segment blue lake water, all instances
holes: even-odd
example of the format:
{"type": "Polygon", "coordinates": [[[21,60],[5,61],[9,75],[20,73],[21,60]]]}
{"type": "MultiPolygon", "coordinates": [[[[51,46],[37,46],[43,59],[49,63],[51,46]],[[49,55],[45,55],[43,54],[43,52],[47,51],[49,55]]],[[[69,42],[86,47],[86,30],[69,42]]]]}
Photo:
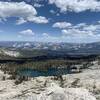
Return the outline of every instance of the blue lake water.
{"type": "Polygon", "coordinates": [[[53,76],[62,75],[70,73],[70,70],[69,72],[67,68],[59,68],[61,69],[54,68],[50,68],[46,71],[42,71],[30,69],[26,69],[20,70],[18,71],[18,75],[27,76],[32,77],[45,76],[53,76]]]}

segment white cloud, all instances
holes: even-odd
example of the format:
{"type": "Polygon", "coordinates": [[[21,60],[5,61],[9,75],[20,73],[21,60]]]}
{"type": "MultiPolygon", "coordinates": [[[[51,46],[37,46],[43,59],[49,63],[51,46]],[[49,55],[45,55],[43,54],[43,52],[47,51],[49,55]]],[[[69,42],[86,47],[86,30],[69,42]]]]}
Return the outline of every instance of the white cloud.
{"type": "Polygon", "coordinates": [[[47,33],[43,33],[41,37],[40,35],[38,38],[39,41],[49,42],[47,41],[52,42],[74,42],[72,43],[79,42],[85,42],[83,43],[90,42],[95,42],[100,40],[100,33],[99,35],[100,31],[100,25],[97,21],[95,24],[88,24],[84,23],[74,24],[71,23],[71,27],[61,28],[60,29],[61,33],[60,31],[60,35],[59,32],[57,36],[51,35],[47,33]]]}
{"type": "Polygon", "coordinates": [[[21,37],[21,35],[28,36],[34,36],[36,34],[30,29],[29,29],[19,32],[21,37]]]}
{"type": "Polygon", "coordinates": [[[50,34],[46,33],[41,34],[45,37],[49,37],[49,35],[50,34]]]}
{"type": "Polygon", "coordinates": [[[62,28],[67,28],[72,26],[72,24],[68,22],[58,22],[54,23],[52,27],[57,28],[64,29],[62,28]]]}
{"type": "Polygon", "coordinates": [[[62,30],[61,31],[62,35],[67,36],[78,36],[76,37],[81,36],[79,37],[84,36],[98,36],[98,35],[100,32],[100,25],[99,21],[94,24],[92,24],[80,23],[75,25],[71,23],[65,22],[57,22],[52,25],[54,28],[58,28],[62,30]]]}
{"type": "Polygon", "coordinates": [[[75,42],[79,43],[77,42],[83,42],[85,43],[90,42],[88,43],[93,42],[95,42],[100,40],[100,33],[99,35],[100,31],[100,23],[96,22],[95,24],[88,24],[84,23],[74,24],[70,23],[71,25],[71,27],[61,28],[60,29],[61,33],[60,31],[60,35],[58,31],[58,35],[56,36],[46,33],[43,33],[41,37],[39,35],[38,39],[39,41],[43,41],[46,42],[44,41],[49,42],[47,41],[52,42],[71,42],[75,43],[75,42]]]}
{"type": "Polygon", "coordinates": [[[100,1],[96,0],[49,0],[50,5],[51,4],[55,4],[56,6],[56,7],[60,8],[61,12],[65,12],[68,11],[73,12],[71,11],[76,12],[80,12],[88,10],[93,11],[100,11],[100,1]]]}
{"type": "Polygon", "coordinates": [[[35,3],[34,2],[34,7],[39,8],[45,6],[43,4],[35,3]]]}
{"type": "Polygon", "coordinates": [[[33,16],[37,14],[37,12],[33,6],[32,8],[32,6],[27,4],[24,2],[16,3],[18,2],[12,2],[14,3],[8,2],[0,2],[0,15],[1,19],[3,16],[3,18],[10,17],[22,17],[26,18],[30,16],[33,16]]]}
{"type": "Polygon", "coordinates": [[[60,31],[63,33],[61,34],[66,35],[70,35],[70,32],[68,30],[64,29],[60,31]]]}
{"type": "Polygon", "coordinates": [[[55,14],[56,12],[54,10],[50,10],[50,12],[51,14],[55,14]]]}
{"type": "Polygon", "coordinates": [[[86,36],[84,37],[88,36],[92,36],[97,35],[98,31],[100,32],[100,27],[99,23],[95,24],[90,24],[90,25],[85,23],[81,23],[74,25],[72,23],[66,22],[57,22],[53,24],[54,29],[55,28],[57,28],[61,29],[61,32],[63,36],[79,37],[86,36]]]}
{"type": "Polygon", "coordinates": [[[60,16],[59,12],[58,14],[57,12],[56,16],[60,16]]]}
{"type": "Polygon", "coordinates": [[[38,23],[45,23],[43,24],[48,23],[48,21],[45,17],[41,16],[37,17],[33,16],[35,17],[30,16],[29,18],[28,16],[28,21],[36,23],[40,24],[38,23]]]}
{"type": "Polygon", "coordinates": [[[93,36],[95,34],[91,31],[87,31],[78,29],[67,29],[69,30],[64,29],[66,30],[61,30],[63,36],[70,36],[77,37],[81,37],[85,36],[85,37],[89,36],[93,36]]]}
{"type": "Polygon", "coordinates": [[[74,28],[80,28],[88,26],[85,24],[87,23],[80,23],[76,25],[75,24],[74,28]]]}
{"type": "Polygon", "coordinates": [[[91,31],[97,31],[99,29],[100,31],[100,25],[90,25],[86,27],[84,27],[84,30],[91,31]]]}
{"type": "Polygon", "coordinates": [[[18,25],[28,22],[22,18],[19,18],[16,22],[17,26],[18,25]]]}
{"type": "Polygon", "coordinates": [[[48,19],[44,18],[46,17],[41,16],[37,16],[37,12],[35,8],[34,7],[30,5],[25,3],[26,2],[19,2],[21,3],[15,2],[0,2],[0,19],[4,20],[5,19],[11,17],[16,17],[20,19],[17,21],[17,24],[21,24],[28,21],[30,22],[39,23],[48,23],[48,19]]]}
{"type": "Polygon", "coordinates": [[[100,21],[97,22],[100,23],[100,21]]]}

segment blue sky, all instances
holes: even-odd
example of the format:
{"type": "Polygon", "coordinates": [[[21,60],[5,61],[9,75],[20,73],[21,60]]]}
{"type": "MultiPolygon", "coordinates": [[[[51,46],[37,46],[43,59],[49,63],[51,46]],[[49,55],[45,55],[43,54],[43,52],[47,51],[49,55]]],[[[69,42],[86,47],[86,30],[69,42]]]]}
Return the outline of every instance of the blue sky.
{"type": "Polygon", "coordinates": [[[52,42],[93,42],[100,41],[100,1],[98,0],[0,0],[0,41],[33,41],[52,42]]]}

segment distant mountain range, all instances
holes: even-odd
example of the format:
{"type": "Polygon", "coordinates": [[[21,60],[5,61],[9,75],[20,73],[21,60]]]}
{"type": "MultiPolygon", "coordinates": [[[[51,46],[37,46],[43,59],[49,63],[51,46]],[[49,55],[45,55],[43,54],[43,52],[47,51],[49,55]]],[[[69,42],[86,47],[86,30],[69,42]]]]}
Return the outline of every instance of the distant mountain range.
{"type": "Polygon", "coordinates": [[[39,55],[46,54],[60,54],[65,55],[63,54],[74,55],[80,55],[95,54],[100,54],[100,42],[90,43],[62,43],[64,42],[60,43],[55,43],[49,42],[45,43],[41,42],[18,42],[16,41],[12,42],[6,41],[8,42],[0,42],[0,54],[5,55],[7,55],[13,57],[19,57],[19,56],[23,57],[24,55],[29,57],[32,56],[39,54],[39,55]]]}

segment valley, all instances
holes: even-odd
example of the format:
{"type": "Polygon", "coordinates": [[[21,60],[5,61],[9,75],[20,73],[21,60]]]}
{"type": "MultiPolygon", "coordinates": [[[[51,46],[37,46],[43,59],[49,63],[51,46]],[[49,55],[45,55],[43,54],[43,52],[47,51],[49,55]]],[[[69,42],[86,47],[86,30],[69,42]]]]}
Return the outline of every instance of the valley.
{"type": "MultiPolygon", "coordinates": [[[[53,43],[50,48],[49,48],[43,49],[45,45],[46,46],[50,47],[47,44],[42,43],[40,44],[44,45],[42,48],[40,47],[37,48],[32,45],[33,47],[31,48],[27,46],[27,48],[22,46],[18,47],[14,46],[13,48],[13,43],[10,44],[12,45],[6,45],[1,47],[0,50],[0,87],[1,85],[0,92],[0,100],[76,100],[100,100],[100,78],[99,80],[100,74],[100,60],[99,49],[95,49],[94,46],[88,51],[82,46],[83,47],[79,46],[78,45],[77,50],[75,45],[70,48],[68,48],[68,44],[66,45],[67,49],[62,48],[58,49],[59,45],[56,47],[57,49],[52,49],[51,47],[54,46],[53,43]],[[93,53],[95,52],[93,51],[98,50],[98,52],[93,53]]],[[[33,43],[31,44],[36,44],[34,43],[33,43]]]]}

